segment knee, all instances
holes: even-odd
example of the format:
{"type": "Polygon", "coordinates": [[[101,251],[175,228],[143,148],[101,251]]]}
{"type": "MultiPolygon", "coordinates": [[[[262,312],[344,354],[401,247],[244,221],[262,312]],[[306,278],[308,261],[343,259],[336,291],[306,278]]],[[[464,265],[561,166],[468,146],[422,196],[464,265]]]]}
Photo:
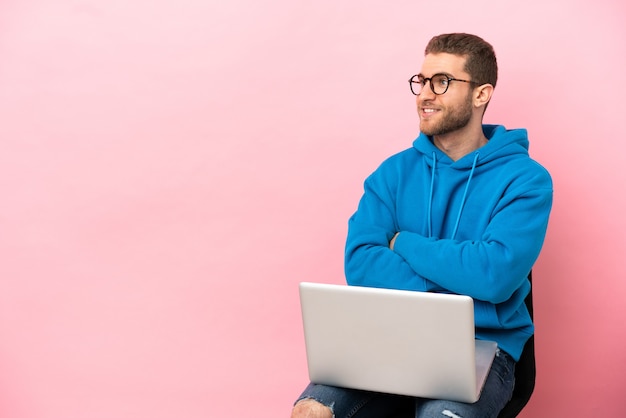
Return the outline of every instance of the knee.
{"type": "Polygon", "coordinates": [[[298,402],[297,402],[292,411],[291,418],[333,418],[333,413],[331,409],[315,400],[311,399],[304,399],[298,402]]]}

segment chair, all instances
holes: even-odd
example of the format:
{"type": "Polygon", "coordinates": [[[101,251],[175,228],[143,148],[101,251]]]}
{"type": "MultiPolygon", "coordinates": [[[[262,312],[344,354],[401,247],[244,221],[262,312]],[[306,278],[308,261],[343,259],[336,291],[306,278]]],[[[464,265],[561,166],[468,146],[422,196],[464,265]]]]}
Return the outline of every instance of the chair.
{"type": "MultiPolygon", "coordinates": [[[[535,350],[534,345],[534,334],[526,343],[522,352],[520,359],[517,363],[515,370],[515,375],[516,381],[513,393],[512,398],[505,406],[498,416],[498,418],[512,418],[518,415],[528,402],[534,390],[536,375],[535,350]]],[[[525,303],[532,319],[534,314],[533,312],[532,287],[531,290],[525,300],[525,303]]],[[[532,285],[532,271],[528,274],[528,278],[532,285]]]]}

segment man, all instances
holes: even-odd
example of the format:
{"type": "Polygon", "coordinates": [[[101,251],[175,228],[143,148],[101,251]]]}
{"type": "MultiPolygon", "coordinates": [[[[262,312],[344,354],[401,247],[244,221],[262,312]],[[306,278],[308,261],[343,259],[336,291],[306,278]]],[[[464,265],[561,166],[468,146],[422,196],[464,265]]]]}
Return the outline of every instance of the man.
{"type": "Polygon", "coordinates": [[[443,400],[417,399],[311,384],[306,388],[293,409],[292,418],[303,417],[382,417],[402,411],[414,417],[496,417],[511,396],[514,385],[514,365],[535,328],[523,301],[531,288],[527,277],[542,248],[552,203],[552,184],[549,172],[529,158],[527,133],[524,129],[506,130],[503,126],[483,125],[482,119],[497,82],[497,62],[492,46],[474,35],[456,33],[436,36],[427,45],[421,71],[408,81],[415,96],[420,123],[420,134],[411,148],[389,158],[365,181],[365,190],[355,214],[350,218],[345,257],[345,271],[348,284],[469,295],[475,300],[476,338],[497,341],[499,349],[479,402],[468,404],[443,400]]]}

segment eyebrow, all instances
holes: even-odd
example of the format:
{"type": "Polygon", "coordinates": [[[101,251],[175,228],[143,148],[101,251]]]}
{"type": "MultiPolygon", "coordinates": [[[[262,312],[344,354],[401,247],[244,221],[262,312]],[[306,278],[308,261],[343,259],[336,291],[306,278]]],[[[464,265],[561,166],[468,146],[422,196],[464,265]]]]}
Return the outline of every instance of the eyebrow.
{"type": "MultiPolygon", "coordinates": [[[[437,75],[442,74],[447,76],[451,78],[455,78],[455,76],[447,72],[443,71],[439,72],[435,72],[431,77],[437,75]]],[[[427,78],[421,72],[417,74],[418,77],[427,78]]]]}

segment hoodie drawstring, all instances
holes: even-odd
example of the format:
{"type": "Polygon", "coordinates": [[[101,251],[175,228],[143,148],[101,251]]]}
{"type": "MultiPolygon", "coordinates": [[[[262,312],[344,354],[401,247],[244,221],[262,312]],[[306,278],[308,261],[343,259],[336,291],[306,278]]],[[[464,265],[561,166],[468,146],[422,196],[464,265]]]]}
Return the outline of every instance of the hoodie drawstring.
{"type": "Polygon", "coordinates": [[[432,153],[433,158],[433,162],[431,179],[430,192],[429,198],[427,215],[428,227],[428,238],[432,237],[432,205],[434,189],[435,174],[436,170],[436,165],[437,161],[435,152],[432,153]]]}
{"type": "Polygon", "coordinates": [[[458,228],[462,212],[465,204],[466,198],[468,191],[476,166],[479,155],[476,151],[472,166],[464,192],[459,210],[456,221],[454,229],[452,234],[451,239],[455,238],[458,228]]]}
{"type": "MultiPolygon", "coordinates": [[[[451,239],[454,239],[458,230],[459,225],[461,216],[466,200],[469,188],[477,163],[479,156],[479,152],[475,152],[475,154],[472,166],[466,185],[457,216],[455,224],[451,237],[451,239]]],[[[432,205],[434,190],[434,185],[436,166],[436,155],[433,151],[433,162],[431,182],[428,209],[428,230],[429,238],[432,237],[432,205]]]]}

